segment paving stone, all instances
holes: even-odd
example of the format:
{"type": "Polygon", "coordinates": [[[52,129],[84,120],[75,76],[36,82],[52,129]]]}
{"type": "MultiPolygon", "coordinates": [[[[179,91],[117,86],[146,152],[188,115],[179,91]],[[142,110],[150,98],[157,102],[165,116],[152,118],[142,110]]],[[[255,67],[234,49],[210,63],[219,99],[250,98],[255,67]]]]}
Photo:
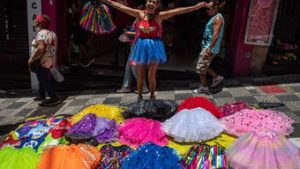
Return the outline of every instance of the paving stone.
{"type": "Polygon", "coordinates": [[[291,135],[290,137],[295,138],[295,137],[299,138],[300,136],[300,123],[295,123],[293,124],[294,130],[294,131],[291,135]]]}
{"type": "Polygon", "coordinates": [[[223,82],[225,86],[241,86],[242,85],[240,81],[235,79],[225,79],[223,82]]]}
{"type": "Polygon", "coordinates": [[[104,101],[103,103],[105,104],[109,104],[116,105],[120,104],[120,103],[122,99],[122,97],[107,97],[104,101]]]}
{"type": "MultiPolygon", "coordinates": [[[[295,123],[300,123],[300,117],[299,117],[294,113],[290,111],[288,111],[284,112],[284,113],[295,121],[295,123]]],[[[300,130],[299,129],[299,131],[300,131],[300,130]]]]}
{"type": "Polygon", "coordinates": [[[285,102],[286,106],[292,110],[293,111],[300,111],[300,101],[293,101],[291,102],[285,102]]]}
{"type": "Polygon", "coordinates": [[[7,99],[0,99],[0,103],[5,101],[7,99]]]}
{"type": "Polygon", "coordinates": [[[38,103],[39,105],[39,102],[32,102],[28,105],[26,105],[26,108],[29,109],[34,109],[39,107],[38,103]]]}
{"type": "Polygon", "coordinates": [[[25,117],[19,116],[10,116],[3,118],[0,122],[1,126],[4,126],[14,124],[20,123],[25,121],[25,117]]]}
{"type": "Polygon", "coordinates": [[[16,101],[17,102],[29,102],[33,100],[35,98],[31,97],[23,97],[25,98],[21,98],[16,101]]]}
{"type": "Polygon", "coordinates": [[[92,95],[80,95],[76,97],[75,100],[85,99],[89,99],[92,98],[92,95]]]}
{"type": "Polygon", "coordinates": [[[193,97],[193,94],[191,93],[184,93],[180,94],[175,94],[175,100],[184,100],[188,98],[193,97]]]}
{"type": "Polygon", "coordinates": [[[258,101],[254,98],[256,97],[250,96],[245,96],[243,97],[234,97],[234,98],[238,103],[238,101],[242,101],[250,105],[257,104],[258,104],[258,101]]]}
{"type": "Polygon", "coordinates": [[[105,98],[109,95],[107,94],[96,94],[91,97],[93,98],[105,98]]]}
{"type": "Polygon", "coordinates": [[[111,93],[110,95],[109,93],[107,97],[111,98],[116,97],[117,98],[121,98],[125,96],[127,94],[119,93],[111,93]]]}
{"type": "Polygon", "coordinates": [[[293,111],[286,106],[282,106],[280,107],[269,108],[272,110],[282,112],[289,112],[293,111]]]}
{"type": "Polygon", "coordinates": [[[16,109],[4,109],[0,111],[0,116],[2,117],[15,116],[16,114],[16,109]]]}
{"type": "Polygon", "coordinates": [[[230,88],[228,89],[232,96],[235,97],[252,96],[251,95],[246,88],[242,87],[238,87],[236,88],[230,88]]]}
{"type": "Polygon", "coordinates": [[[17,109],[21,107],[25,104],[27,103],[25,102],[15,102],[6,107],[6,109],[17,109]]]}
{"type": "Polygon", "coordinates": [[[299,93],[300,93],[300,86],[290,86],[290,87],[294,92],[299,93]]]}
{"type": "Polygon", "coordinates": [[[231,98],[218,98],[214,99],[214,101],[217,107],[218,105],[218,107],[222,106],[227,103],[232,103],[236,102],[234,98],[230,97],[231,98]]]}
{"type": "Polygon", "coordinates": [[[63,109],[64,110],[60,110],[54,115],[73,115],[77,113],[82,110],[85,106],[81,105],[77,106],[68,106],[63,109]]]}
{"type": "Polygon", "coordinates": [[[266,96],[254,96],[258,102],[272,102],[272,103],[276,102],[280,102],[280,100],[274,96],[268,95],[264,95],[266,96]]]}
{"type": "Polygon", "coordinates": [[[120,105],[125,106],[127,106],[132,103],[137,101],[137,95],[132,93],[127,94],[125,97],[123,97],[120,103],[120,105]]]}
{"type": "Polygon", "coordinates": [[[9,105],[13,104],[13,102],[4,102],[0,103],[0,111],[2,109],[6,109],[9,105]]]}
{"type": "Polygon", "coordinates": [[[2,103],[13,103],[17,101],[18,100],[20,99],[18,98],[9,98],[5,99],[2,103]]]}
{"type": "Polygon", "coordinates": [[[300,149],[300,137],[295,137],[297,138],[292,137],[294,138],[290,138],[288,139],[292,142],[300,149]]]}
{"type": "Polygon", "coordinates": [[[194,97],[204,97],[209,99],[213,99],[213,95],[199,94],[193,94],[194,97]]]}
{"type": "Polygon", "coordinates": [[[213,98],[225,98],[232,97],[231,93],[228,91],[222,91],[222,92],[215,94],[212,95],[213,98]]]}
{"type": "Polygon", "coordinates": [[[84,105],[90,100],[88,99],[76,99],[78,100],[74,100],[68,105],[71,106],[77,106],[84,105]]]}
{"type": "Polygon", "coordinates": [[[249,89],[248,92],[253,96],[258,96],[265,95],[265,94],[256,89],[249,89]]]}
{"type": "Polygon", "coordinates": [[[27,115],[33,111],[33,109],[23,109],[17,113],[17,116],[25,116],[23,117],[29,116],[27,115]]]}
{"type": "Polygon", "coordinates": [[[283,102],[294,101],[300,101],[300,98],[296,95],[288,94],[290,95],[278,95],[276,96],[279,100],[283,102]]]}
{"type": "Polygon", "coordinates": [[[175,98],[175,91],[160,91],[156,94],[156,98],[159,99],[165,99],[174,100],[175,98]]]}
{"type": "Polygon", "coordinates": [[[87,105],[101,104],[104,102],[105,98],[94,98],[90,99],[89,101],[87,101],[85,105],[86,105],[89,106],[87,105]]]}

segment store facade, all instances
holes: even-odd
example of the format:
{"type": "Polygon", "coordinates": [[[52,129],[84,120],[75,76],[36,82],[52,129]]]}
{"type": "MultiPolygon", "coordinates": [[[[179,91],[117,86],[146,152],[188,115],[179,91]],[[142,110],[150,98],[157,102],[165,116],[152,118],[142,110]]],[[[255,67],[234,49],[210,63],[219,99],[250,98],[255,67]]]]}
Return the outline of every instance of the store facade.
{"type": "MultiPolygon", "coordinates": [[[[243,76],[263,74],[297,73],[299,60],[297,56],[299,55],[298,51],[300,31],[300,10],[300,2],[295,0],[232,0],[227,1],[226,8],[223,12],[226,24],[225,29],[222,52],[223,62],[228,66],[223,68],[229,75],[238,76],[243,76]],[[264,24],[264,28],[258,28],[254,26],[260,23],[253,17],[255,11],[259,18],[265,16],[268,24],[264,24]],[[282,72],[276,70],[285,69],[285,67],[289,68],[294,67],[288,71],[282,72]],[[253,10],[261,7],[262,11],[253,10]],[[260,36],[262,29],[265,36],[260,36]],[[268,15],[264,15],[267,11],[268,15]]],[[[72,0],[34,0],[22,1],[23,5],[13,6],[15,0],[7,0],[0,3],[3,14],[1,20],[2,24],[0,52],[2,64],[9,60],[9,63],[24,64],[29,56],[29,47],[34,31],[32,27],[32,22],[36,14],[41,12],[50,16],[52,20],[52,29],[58,34],[58,64],[70,64],[74,48],[80,48],[82,46],[74,44],[74,22],[79,22],[80,14],[84,1],[72,0]]],[[[208,17],[204,9],[184,15],[177,16],[165,22],[163,38],[168,56],[168,63],[160,66],[160,69],[179,71],[192,71],[192,66],[200,49],[200,44],[204,27],[208,17]]],[[[121,67],[125,65],[129,50],[129,44],[125,44],[118,41],[118,37],[126,25],[130,26],[134,19],[125,16],[111,9],[112,16],[118,26],[119,24],[119,30],[110,34],[98,35],[86,32],[81,37],[80,41],[84,44],[84,56],[88,56],[87,60],[93,58],[96,60],[94,64],[109,66],[116,66],[121,67]]],[[[162,0],[161,10],[165,10],[180,6],[188,6],[194,3],[194,1],[178,1],[162,0]]],[[[131,2],[127,0],[127,3],[134,7],[144,4],[144,0],[131,2]]]]}

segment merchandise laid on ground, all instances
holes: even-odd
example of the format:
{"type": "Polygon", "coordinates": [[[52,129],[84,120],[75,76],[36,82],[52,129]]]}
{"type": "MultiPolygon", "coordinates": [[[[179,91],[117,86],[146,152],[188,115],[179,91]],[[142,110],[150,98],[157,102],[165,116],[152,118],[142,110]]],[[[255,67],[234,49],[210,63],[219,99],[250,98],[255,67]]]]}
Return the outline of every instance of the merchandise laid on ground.
{"type": "Polygon", "coordinates": [[[264,103],[256,107],[251,106],[244,102],[229,103],[219,107],[215,106],[210,100],[204,97],[190,97],[179,104],[172,100],[141,100],[124,107],[101,104],[91,105],[72,115],[61,115],[48,118],[39,117],[28,119],[16,129],[9,134],[7,138],[0,144],[0,169],[119,169],[178,169],[182,168],[189,169],[300,169],[299,149],[288,139],[289,135],[295,132],[292,125],[295,121],[281,112],[270,110],[265,108],[281,105],[264,103]]]}

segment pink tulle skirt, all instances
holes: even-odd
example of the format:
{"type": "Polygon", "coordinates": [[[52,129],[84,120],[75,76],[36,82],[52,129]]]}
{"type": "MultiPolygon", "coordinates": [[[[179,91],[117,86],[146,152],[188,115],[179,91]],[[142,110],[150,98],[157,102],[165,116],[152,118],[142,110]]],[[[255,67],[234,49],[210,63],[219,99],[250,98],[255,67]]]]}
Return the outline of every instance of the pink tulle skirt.
{"type": "Polygon", "coordinates": [[[238,136],[244,133],[244,132],[255,131],[259,132],[263,131],[265,132],[270,131],[277,132],[284,135],[288,135],[292,133],[293,129],[292,125],[294,121],[286,115],[280,112],[276,112],[271,110],[255,110],[245,109],[226,117],[225,117],[219,120],[222,124],[225,131],[226,132],[230,134],[238,136]]]}
{"type": "Polygon", "coordinates": [[[142,118],[134,118],[126,120],[118,127],[120,139],[119,140],[120,142],[127,145],[136,147],[148,142],[152,142],[159,145],[163,146],[167,144],[168,140],[166,135],[161,128],[161,123],[158,121],[150,119],[142,118]]]}
{"type": "Polygon", "coordinates": [[[300,167],[298,156],[299,151],[296,146],[282,135],[271,133],[264,134],[251,132],[252,133],[247,133],[238,138],[238,140],[229,147],[226,152],[227,157],[233,167],[239,169],[299,169],[300,167]]]}

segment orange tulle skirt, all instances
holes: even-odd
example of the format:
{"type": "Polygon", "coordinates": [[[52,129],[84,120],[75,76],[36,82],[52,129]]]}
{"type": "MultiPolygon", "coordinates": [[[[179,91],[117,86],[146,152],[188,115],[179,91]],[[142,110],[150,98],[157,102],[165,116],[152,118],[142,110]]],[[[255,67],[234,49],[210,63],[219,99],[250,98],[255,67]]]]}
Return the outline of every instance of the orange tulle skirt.
{"type": "Polygon", "coordinates": [[[73,145],[69,146],[65,145],[61,145],[50,148],[43,153],[39,162],[37,169],[94,169],[97,165],[100,159],[100,154],[98,150],[94,147],[88,145],[80,144],[78,145],[73,145]]]}

